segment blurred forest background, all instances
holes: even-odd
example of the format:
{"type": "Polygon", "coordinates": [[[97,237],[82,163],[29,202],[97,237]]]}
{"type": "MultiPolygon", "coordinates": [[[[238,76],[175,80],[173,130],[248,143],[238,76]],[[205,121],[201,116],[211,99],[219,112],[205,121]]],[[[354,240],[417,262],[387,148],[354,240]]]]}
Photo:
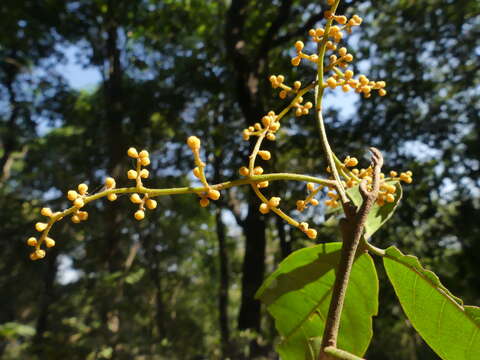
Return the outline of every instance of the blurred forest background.
{"type": "MultiPolygon", "coordinates": [[[[211,182],[236,178],[237,169],[245,163],[249,145],[241,139],[241,129],[259,120],[266,111],[283,109],[268,81],[269,74],[284,74],[288,82],[313,80],[312,69],[305,66],[291,70],[290,61],[295,40],[306,40],[307,30],[319,23],[326,2],[307,0],[214,0],[4,0],[0,2],[0,340],[0,359],[25,359],[276,359],[273,348],[277,340],[273,322],[252,296],[263,280],[290,251],[312,244],[303,234],[271,215],[260,215],[257,202],[246,187],[222,193],[222,200],[200,209],[196,196],[159,197],[159,207],[139,223],[133,219],[134,208],[125,197],[112,204],[102,201],[89,205],[90,219],[79,226],[66,221],[57,224],[52,235],[58,242],[43,261],[30,262],[26,244],[43,205],[56,209],[67,208],[66,191],[85,181],[93,189],[101,185],[106,174],[114,176],[120,185],[127,184],[125,173],[130,165],[125,152],[129,146],[148,149],[152,155],[150,187],[172,187],[190,185],[193,160],[184,142],[192,133],[202,139],[211,182]],[[72,85],[64,71],[69,61],[98,74],[98,83],[80,89],[72,85]]],[[[395,0],[389,1],[343,0],[340,13],[362,15],[364,22],[347,41],[356,59],[354,70],[387,82],[388,96],[364,99],[338,91],[328,96],[327,126],[333,147],[339,156],[358,156],[365,167],[367,146],[380,147],[386,159],[386,169],[413,170],[415,183],[405,187],[405,197],[390,223],[371,240],[378,246],[398,245],[402,251],[422,257],[423,263],[438,274],[446,286],[468,304],[480,305],[480,11],[478,0],[395,0]]],[[[381,282],[380,314],[374,321],[375,334],[367,359],[436,359],[406,320],[389,284],[381,282]]],[[[288,118],[272,149],[274,161],[264,165],[270,171],[289,171],[323,176],[325,167],[312,117],[288,118]]],[[[334,218],[327,221],[324,207],[304,215],[317,225],[320,242],[339,241],[334,218]]],[[[283,203],[293,209],[304,193],[304,184],[274,183],[269,190],[282,195],[283,203]]]]}

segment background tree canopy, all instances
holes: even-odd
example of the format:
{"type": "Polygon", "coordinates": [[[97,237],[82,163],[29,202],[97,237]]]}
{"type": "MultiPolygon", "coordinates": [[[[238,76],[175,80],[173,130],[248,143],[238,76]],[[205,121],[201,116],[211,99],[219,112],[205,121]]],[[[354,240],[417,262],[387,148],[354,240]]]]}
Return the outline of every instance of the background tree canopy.
{"type": "MultiPolygon", "coordinates": [[[[105,173],[126,180],[128,146],[147,148],[152,154],[152,187],[186,186],[193,181],[189,173],[193,163],[184,141],[192,133],[203,139],[208,177],[214,181],[233,179],[248,155],[248,144],[241,139],[241,129],[256,122],[268,110],[282,108],[268,81],[269,74],[284,74],[287,79],[311,80],[308,68],[291,69],[292,45],[320,21],[324,3],[305,0],[261,1],[140,0],[4,1],[0,3],[0,239],[0,358],[5,359],[231,359],[276,358],[272,347],[277,340],[273,322],[253,296],[267,274],[293,250],[312,244],[304,235],[273,216],[259,214],[257,201],[247,189],[233,189],[207,209],[200,208],[195,196],[163,197],[157,210],[140,223],[133,219],[134,209],[125,198],[112,205],[101,201],[90,205],[90,220],[77,226],[63,221],[53,232],[58,244],[43,261],[31,263],[25,243],[44,204],[56,210],[68,206],[64,193],[83,181],[93,189],[101,185],[105,173]],[[101,80],[93,87],[77,89],[60,69],[68,62],[67,49],[74,50],[79,65],[99,72],[101,80]]],[[[415,254],[439,275],[447,287],[471,305],[480,305],[480,223],[480,5],[479,1],[399,0],[384,2],[343,0],[341,12],[363,16],[365,21],[348,41],[360,70],[387,82],[388,96],[363,100],[349,94],[347,102],[338,91],[328,97],[327,127],[337,154],[362,157],[368,145],[382,149],[388,168],[413,169],[414,184],[406,188],[404,198],[392,221],[372,238],[376,246],[398,245],[404,252],[415,254]]],[[[375,335],[367,359],[437,359],[406,320],[390,286],[380,287],[380,314],[374,321],[375,335]]],[[[275,159],[268,170],[323,174],[325,168],[312,117],[286,118],[286,126],[271,150],[275,159]]],[[[333,222],[322,206],[307,215],[318,226],[320,243],[339,240],[333,222]]],[[[292,208],[304,190],[299,184],[283,183],[272,186],[292,208]]]]}

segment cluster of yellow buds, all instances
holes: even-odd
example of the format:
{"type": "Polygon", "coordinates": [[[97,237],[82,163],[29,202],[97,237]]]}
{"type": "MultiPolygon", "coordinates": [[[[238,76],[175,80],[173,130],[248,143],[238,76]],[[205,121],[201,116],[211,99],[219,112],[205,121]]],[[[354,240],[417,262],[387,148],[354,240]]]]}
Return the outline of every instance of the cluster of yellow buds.
{"type": "Polygon", "coordinates": [[[279,96],[281,99],[285,99],[288,95],[290,93],[296,93],[300,90],[301,86],[302,85],[300,81],[295,81],[292,88],[289,86],[284,84],[285,79],[283,75],[272,75],[268,78],[271,83],[272,88],[279,88],[283,89],[279,92],[279,96]]]}
{"type": "Polygon", "coordinates": [[[277,116],[274,111],[269,111],[267,115],[263,116],[260,123],[255,123],[254,126],[250,126],[243,130],[242,134],[244,140],[248,141],[251,136],[262,136],[265,132],[265,136],[269,141],[274,141],[276,137],[275,134],[280,128],[280,123],[277,119],[277,116]]]}
{"type": "Polygon", "coordinates": [[[297,52],[297,56],[296,56],[291,60],[291,64],[294,66],[299,66],[301,62],[302,58],[310,61],[314,63],[317,63],[319,58],[317,54],[315,54],[309,55],[302,52],[304,48],[304,43],[301,41],[296,41],[295,46],[295,48],[297,52]]]}
{"type": "Polygon", "coordinates": [[[138,210],[134,213],[134,218],[139,221],[144,219],[145,215],[145,208],[152,210],[156,208],[157,204],[156,200],[149,198],[148,194],[145,194],[142,198],[138,193],[134,193],[130,196],[130,200],[133,204],[137,204],[139,206],[138,210]]]}
{"type": "Polygon", "coordinates": [[[334,54],[332,54],[329,58],[329,64],[328,66],[331,70],[334,66],[338,66],[344,68],[348,67],[348,64],[353,61],[353,56],[350,52],[349,54],[346,47],[341,47],[337,52],[338,56],[334,54]]]}
{"type": "MultiPolygon", "coordinates": [[[[114,189],[116,187],[116,183],[115,179],[111,177],[107,177],[105,180],[105,189],[108,190],[114,189]]],[[[107,195],[107,199],[110,201],[114,201],[117,199],[117,195],[115,193],[111,193],[107,195]]]]}
{"type": "Polygon", "coordinates": [[[309,224],[306,222],[301,222],[298,227],[299,229],[307,235],[307,237],[313,240],[314,239],[317,237],[317,232],[315,229],[311,228],[309,228],[309,224]]]}
{"type": "MultiPolygon", "coordinates": [[[[413,174],[411,171],[401,172],[400,177],[396,171],[390,171],[388,178],[384,173],[380,173],[380,186],[379,195],[376,203],[381,206],[385,205],[387,203],[391,203],[395,202],[396,186],[393,184],[398,181],[402,181],[408,184],[412,183],[413,179],[413,174]]],[[[343,166],[344,175],[348,181],[343,181],[344,187],[351,188],[359,184],[362,180],[366,180],[367,184],[367,188],[371,186],[373,179],[373,169],[370,165],[367,169],[359,169],[357,168],[347,169],[358,165],[358,159],[348,156],[344,159],[343,166]]],[[[338,195],[333,187],[328,195],[331,199],[326,201],[326,206],[335,207],[339,205],[338,200],[338,195]]],[[[330,172],[328,168],[326,172],[330,172]]]]}
{"type": "Polygon", "coordinates": [[[41,214],[49,219],[48,223],[38,222],[35,224],[35,228],[38,232],[42,233],[39,239],[33,237],[27,238],[27,246],[35,247],[35,251],[30,254],[30,260],[36,260],[44,258],[46,254],[44,250],[39,248],[43,239],[47,248],[55,247],[55,241],[51,238],[47,236],[48,231],[53,221],[52,218],[58,215],[58,213],[53,213],[51,209],[47,207],[43,207],[40,212],[41,214]]]}
{"type": "Polygon", "coordinates": [[[88,185],[82,183],[77,186],[77,191],[73,190],[69,190],[67,193],[67,198],[71,201],[73,206],[76,210],[72,214],[71,221],[75,223],[79,223],[88,219],[88,212],[79,210],[85,205],[85,199],[88,194],[88,185]]]}
{"type": "Polygon", "coordinates": [[[305,200],[298,200],[296,203],[297,210],[301,212],[305,210],[306,207],[310,204],[313,206],[317,206],[319,205],[319,201],[313,197],[321,190],[322,190],[323,186],[321,185],[316,188],[314,183],[310,182],[306,184],[307,190],[309,194],[305,200]]]}
{"type": "Polygon", "coordinates": [[[260,204],[259,209],[259,210],[262,214],[266,214],[270,212],[271,208],[276,208],[279,206],[281,199],[280,197],[272,197],[267,201],[269,202],[260,204]]]}
{"type": "MultiPolygon", "coordinates": [[[[150,158],[147,150],[141,150],[139,153],[136,148],[130,147],[127,151],[128,156],[136,160],[136,169],[132,169],[128,170],[127,175],[128,179],[136,181],[136,187],[140,189],[142,186],[142,179],[147,179],[149,176],[149,171],[141,167],[150,165],[150,158]]],[[[154,200],[149,198],[149,194],[145,194],[142,198],[138,193],[133,193],[130,197],[131,202],[138,205],[138,210],[134,214],[134,218],[139,221],[145,219],[145,208],[152,210],[157,207],[157,202],[154,200]]],[[[114,187],[115,183],[110,181],[106,182],[107,189],[110,186],[114,187]]],[[[116,194],[110,194],[115,196],[108,199],[112,201],[116,199],[116,194]]]]}
{"type": "Polygon", "coordinates": [[[344,92],[347,92],[351,89],[358,93],[362,93],[365,98],[371,97],[371,90],[377,90],[380,96],[385,96],[387,93],[385,89],[386,83],[383,81],[377,81],[377,82],[369,80],[365,75],[360,75],[357,80],[353,78],[354,73],[350,70],[348,70],[343,73],[339,72],[329,77],[323,85],[325,87],[329,87],[334,90],[337,87],[341,87],[344,92]]]}
{"type": "Polygon", "coordinates": [[[313,105],[311,102],[307,102],[303,105],[302,106],[303,98],[301,95],[293,105],[296,109],[295,114],[297,117],[308,114],[310,109],[314,106],[313,105]]]}
{"type": "Polygon", "coordinates": [[[195,136],[190,136],[187,140],[187,144],[192,151],[193,152],[196,166],[192,171],[194,176],[200,180],[207,190],[198,194],[200,198],[199,202],[201,207],[205,207],[209,205],[210,200],[219,200],[221,193],[217,190],[211,188],[207,181],[205,176],[204,169],[206,165],[201,161],[200,156],[200,152],[201,142],[199,138],[195,136]]]}

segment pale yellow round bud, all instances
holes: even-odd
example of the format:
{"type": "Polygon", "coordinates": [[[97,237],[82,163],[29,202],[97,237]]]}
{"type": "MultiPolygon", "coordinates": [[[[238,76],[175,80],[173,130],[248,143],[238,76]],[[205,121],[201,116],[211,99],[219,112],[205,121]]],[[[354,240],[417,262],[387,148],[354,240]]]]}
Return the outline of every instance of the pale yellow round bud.
{"type": "Polygon", "coordinates": [[[40,249],[39,249],[35,251],[35,253],[38,259],[44,258],[46,254],[44,250],[40,249]]]}
{"type": "Polygon", "coordinates": [[[314,229],[311,228],[307,230],[306,231],[307,236],[311,239],[315,239],[317,236],[317,231],[314,229]]]}
{"type": "Polygon", "coordinates": [[[48,248],[50,248],[55,246],[55,242],[52,238],[48,237],[45,239],[45,243],[48,248]]]}
{"type": "Polygon", "coordinates": [[[133,203],[138,204],[142,202],[142,200],[139,195],[140,194],[135,193],[130,196],[130,201],[133,203]]]}
{"type": "Polygon", "coordinates": [[[36,252],[34,252],[30,254],[30,259],[34,261],[34,260],[38,260],[38,256],[37,256],[36,252]]]}
{"type": "Polygon", "coordinates": [[[147,157],[142,157],[144,158],[140,158],[140,164],[143,166],[147,166],[151,164],[149,163],[151,163],[149,158],[147,157]]]}
{"type": "Polygon", "coordinates": [[[142,210],[137,210],[134,214],[135,219],[139,221],[144,219],[145,216],[145,212],[142,210]]]}
{"type": "Polygon", "coordinates": [[[148,178],[149,176],[149,171],[146,169],[142,169],[140,173],[140,177],[143,178],[148,178]]]}
{"type": "Polygon", "coordinates": [[[379,89],[378,92],[379,96],[384,96],[388,93],[387,92],[386,90],[382,88],[383,89],[379,89]]]}
{"type": "Polygon", "coordinates": [[[206,207],[208,206],[210,201],[206,198],[201,198],[199,202],[201,207],[206,207]]]}
{"type": "Polygon", "coordinates": [[[268,206],[271,207],[278,207],[279,203],[280,205],[281,198],[279,197],[271,197],[268,202],[268,206]]]}
{"type": "Polygon", "coordinates": [[[149,155],[148,151],[144,150],[142,150],[139,154],[138,156],[141,158],[148,158],[149,156],[149,155]]]}
{"type": "Polygon", "coordinates": [[[293,59],[292,57],[291,64],[294,66],[298,66],[300,64],[301,60],[301,58],[299,57],[294,57],[293,59]]]}
{"type": "Polygon", "coordinates": [[[107,189],[111,189],[115,187],[116,186],[116,182],[114,178],[110,177],[107,177],[105,180],[105,186],[107,189]]]}
{"type": "Polygon", "coordinates": [[[108,195],[107,194],[107,199],[110,201],[115,201],[117,199],[117,195],[113,193],[108,195]]]}
{"type": "Polygon", "coordinates": [[[299,200],[296,202],[297,210],[299,211],[303,211],[305,208],[305,201],[301,200],[299,200]]]}
{"type": "Polygon", "coordinates": [[[37,241],[35,237],[30,237],[29,239],[28,237],[27,244],[28,246],[32,246],[32,247],[37,245],[38,242],[37,241]]]}
{"type": "Polygon", "coordinates": [[[71,221],[74,223],[80,223],[80,221],[81,221],[79,217],[80,216],[74,215],[71,217],[71,221]]]}
{"type": "Polygon", "coordinates": [[[262,167],[258,166],[253,169],[253,174],[255,175],[259,175],[263,174],[264,170],[262,167]]]}
{"type": "Polygon", "coordinates": [[[200,178],[201,176],[200,168],[199,167],[195,167],[192,171],[194,176],[197,178],[200,178]]]}
{"type": "Polygon", "coordinates": [[[270,160],[271,158],[271,153],[269,151],[263,150],[258,152],[259,156],[264,160],[270,160]]]}
{"type": "Polygon", "coordinates": [[[306,186],[307,186],[307,190],[310,192],[314,191],[315,187],[315,184],[311,182],[308,182],[306,186]]]}
{"type": "Polygon", "coordinates": [[[336,79],[332,78],[334,77],[329,77],[327,80],[327,84],[331,89],[332,87],[332,89],[336,87],[337,83],[336,79]]]}
{"type": "Polygon", "coordinates": [[[77,207],[75,208],[80,208],[84,206],[84,200],[82,198],[78,198],[73,202],[73,206],[77,207]]]}
{"type": "Polygon", "coordinates": [[[77,215],[81,221],[86,221],[88,219],[88,215],[89,215],[87,211],[79,211],[77,214],[77,215]]]}
{"type": "Polygon", "coordinates": [[[67,196],[68,200],[73,201],[78,198],[79,195],[78,194],[75,190],[69,190],[67,194],[67,196]]]}
{"type": "Polygon", "coordinates": [[[315,199],[311,199],[311,201],[310,201],[313,206],[317,206],[319,205],[319,201],[315,199]]]}
{"type": "Polygon", "coordinates": [[[129,179],[133,180],[137,178],[137,171],[134,170],[132,169],[128,171],[127,174],[128,179],[129,179]]]}
{"type": "Polygon", "coordinates": [[[198,137],[194,136],[190,136],[187,140],[187,145],[193,150],[191,151],[196,151],[200,149],[201,143],[200,139],[198,137]]]}
{"type": "Polygon", "coordinates": [[[274,141],[276,138],[274,134],[270,132],[268,134],[267,132],[266,138],[271,141],[274,141]]]}
{"type": "Polygon", "coordinates": [[[47,227],[48,225],[47,223],[37,222],[35,225],[35,229],[40,232],[44,231],[47,227]]]}
{"type": "Polygon", "coordinates": [[[51,209],[46,207],[45,207],[43,208],[42,208],[40,213],[42,213],[40,214],[47,217],[51,217],[53,213],[51,209]]]}
{"type": "Polygon", "coordinates": [[[138,153],[136,149],[132,147],[130,147],[127,151],[127,155],[132,158],[137,158],[139,157],[138,153]]]}
{"type": "Polygon", "coordinates": [[[247,176],[249,175],[249,171],[247,167],[244,166],[239,169],[239,174],[242,176],[247,176]]]}
{"type": "Polygon", "coordinates": [[[220,197],[220,192],[217,190],[212,189],[208,191],[208,197],[213,200],[218,200],[220,197]]]}
{"type": "Polygon", "coordinates": [[[155,209],[157,206],[157,201],[152,199],[148,199],[145,204],[146,204],[147,208],[151,210],[155,209]]]}
{"type": "Polygon", "coordinates": [[[297,51],[298,52],[302,51],[302,50],[304,47],[304,43],[301,41],[296,41],[295,46],[295,47],[297,51]]]}
{"type": "Polygon", "coordinates": [[[259,188],[265,188],[269,186],[269,181],[264,181],[257,184],[258,189],[259,188]]]}
{"type": "Polygon", "coordinates": [[[269,213],[270,209],[266,203],[262,203],[259,207],[259,211],[263,214],[265,214],[269,213]]]}
{"type": "Polygon", "coordinates": [[[78,185],[78,190],[79,194],[84,195],[86,194],[88,190],[88,186],[85,184],[83,183],[78,185]]]}
{"type": "Polygon", "coordinates": [[[298,90],[301,86],[301,82],[299,81],[295,81],[293,85],[294,85],[294,88],[298,90]]]}

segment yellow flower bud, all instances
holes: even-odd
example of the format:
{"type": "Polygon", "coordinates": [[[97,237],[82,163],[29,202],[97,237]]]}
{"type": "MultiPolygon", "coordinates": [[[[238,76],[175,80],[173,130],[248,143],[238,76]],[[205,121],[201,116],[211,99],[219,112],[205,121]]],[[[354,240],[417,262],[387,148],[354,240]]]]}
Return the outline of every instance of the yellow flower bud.
{"type": "Polygon", "coordinates": [[[82,198],[78,198],[73,202],[73,206],[75,206],[77,208],[82,208],[84,206],[84,202],[82,198]]]}
{"type": "Polygon", "coordinates": [[[136,149],[132,147],[130,147],[127,151],[127,155],[132,158],[137,158],[139,157],[138,153],[136,149]]]}
{"type": "Polygon", "coordinates": [[[48,248],[54,247],[55,246],[55,242],[52,238],[48,237],[45,238],[45,243],[48,248]]]}
{"type": "Polygon", "coordinates": [[[247,167],[244,166],[239,169],[239,174],[242,176],[247,176],[249,175],[249,171],[247,167]]]}
{"type": "Polygon", "coordinates": [[[42,213],[40,214],[47,217],[51,217],[53,213],[51,209],[46,207],[45,207],[43,208],[42,208],[40,213],[42,213]]]}
{"type": "Polygon", "coordinates": [[[263,214],[265,214],[269,213],[270,209],[266,203],[262,203],[259,207],[259,211],[263,214]]]}
{"type": "Polygon", "coordinates": [[[270,160],[271,158],[271,153],[269,151],[263,150],[258,152],[259,156],[264,160],[270,160]]]}
{"type": "Polygon", "coordinates": [[[144,150],[143,150],[139,153],[139,157],[142,158],[148,158],[149,156],[149,155],[148,151],[144,150]]]}
{"type": "Polygon", "coordinates": [[[213,200],[218,200],[220,197],[220,192],[217,190],[212,189],[208,191],[208,197],[213,200]]]}
{"type": "Polygon", "coordinates": [[[111,195],[110,193],[107,197],[108,200],[111,201],[115,201],[117,199],[117,195],[113,193],[111,195]]]}
{"type": "Polygon", "coordinates": [[[149,176],[149,171],[146,169],[142,169],[140,173],[140,177],[143,178],[148,178],[149,176]]]}
{"type": "Polygon", "coordinates": [[[136,173],[138,172],[132,169],[127,172],[127,177],[132,180],[136,179],[138,174],[136,173]]]}
{"type": "Polygon", "coordinates": [[[78,185],[78,190],[79,194],[84,195],[86,194],[88,190],[88,186],[85,184],[83,183],[78,185]]]}
{"type": "Polygon", "coordinates": [[[79,211],[77,214],[77,215],[81,221],[86,221],[88,219],[88,215],[89,215],[87,211],[79,211]]]}
{"type": "Polygon", "coordinates": [[[147,157],[142,157],[144,158],[140,158],[140,162],[142,166],[146,166],[150,165],[150,159],[147,157]]]}
{"type": "Polygon", "coordinates": [[[201,143],[200,139],[198,137],[194,136],[190,136],[187,140],[187,144],[191,149],[193,151],[197,151],[200,149],[201,143]]]}
{"type": "Polygon", "coordinates": [[[146,205],[148,209],[152,210],[156,208],[157,206],[157,201],[152,199],[148,199],[146,202],[146,205]]]}
{"type": "Polygon", "coordinates": [[[38,259],[44,258],[46,254],[44,250],[39,249],[35,251],[35,253],[38,259]]]}
{"type": "Polygon", "coordinates": [[[116,184],[116,183],[115,179],[111,177],[107,177],[105,180],[105,186],[108,190],[109,189],[115,188],[116,184]]]}
{"type": "Polygon", "coordinates": [[[264,170],[262,167],[258,166],[253,169],[253,174],[255,175],[259,175],[263,174],[264,170]]]}
{"type": "Polygon", "coordinates": [[[307,230],[306,231],[307,236],[311,239],[315,239],[317,236],[317,231],[314,229],[311,228],[307,230]]]}
{"type": "Polygon", "coordinates": [[[209,204],[209,200],[206,198],[201,198],[200,201],[200,206],[203,207],[207,207],[209,204]]]}
{"type": "Polygon", "coordinates": [[[142,202],[142,200],[139,195],[140,194],[135,193],[130,196],[130,201],[133,203],[138,204],[142,202]]]}
{"type": "Polygon", "coordinates": [[[78,215],[74,215],[71,217],[71,221],[74,223],[80,223],[81,220],[80,219],[78,215]]]}
{"type": "Polygon", "coordinates": [[[27,244],[28,246],[32,246],[32,247],[37,245],[38,242],[37,241],[35,237],[30,237],[29,239],[28,237],[27,244]]]}
{"type": "Polygon", "coordinates": [[[144,219],[145,216],[145,212],[142,210],[137,210],[134,214],[135,219],[139,221],[144,219]]]}
{"type": "Polygon", "coordinates": [[[73,201],[78,198],[79,195],[78,194],[75,190],[69,190],[67,194],[67,196],[68,200],[73,201]]]}
{"type": "Polygon", "coordinates": [[[281,199],[280,197],[271,197],[268,202],[268,206],[272,208],[273,207],[278,207],[279,203],[280,203],[281,199]]]}
{"type": "Polygon", "coordinates": [[[302,51],[303,47],[304,49],[304,43],[302,41],[298,41],[295,43],[295,47],[297,51],[298,52],[302,51]]]}
{"type": "Polygon", "coordinates": [[[35,229],[40,232],[42,232],[46,229],[48,225],[47,223],[37,222],[35,225],[35,229]]]}
{"type": "Polygon", "coordinates": [[[311,201],[310,201],[313,206],[318,206],[319,202],[319,201],[315,199],[311,199],[311,201]]]}

